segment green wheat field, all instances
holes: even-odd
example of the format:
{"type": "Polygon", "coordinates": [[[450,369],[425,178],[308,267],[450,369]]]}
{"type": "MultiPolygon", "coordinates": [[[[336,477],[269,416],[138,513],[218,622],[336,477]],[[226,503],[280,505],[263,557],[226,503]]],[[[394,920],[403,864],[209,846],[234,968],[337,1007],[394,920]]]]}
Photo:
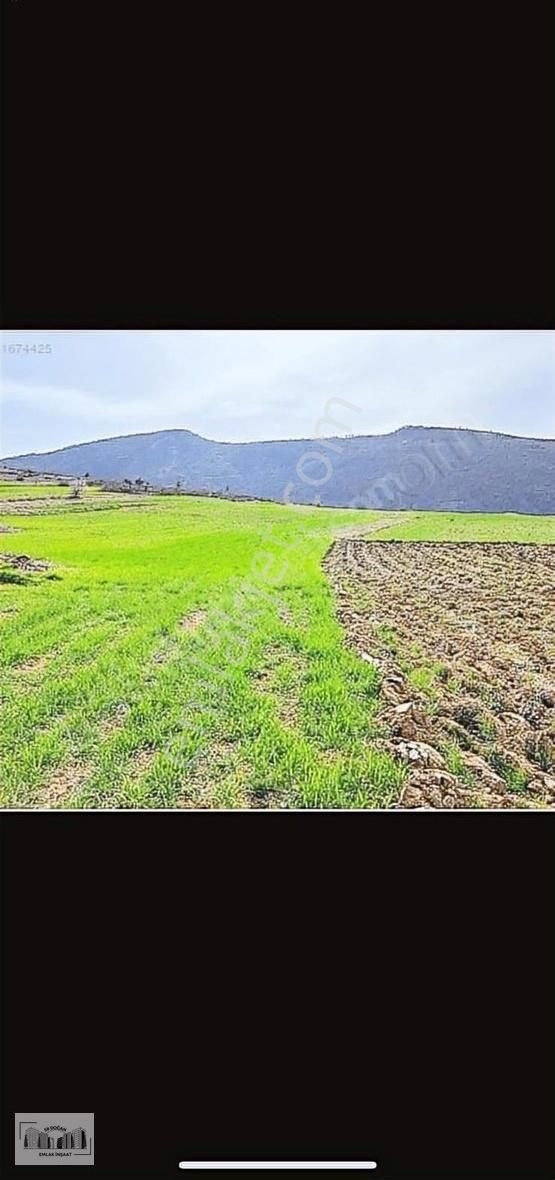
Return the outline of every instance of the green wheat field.
{"type": "Polygon", "coordinates": [[[321,564],[335,537],[366,531],[378,539],[554,542],[555,518],[408,512],[402,514],[300,507],[187,496],[108,496],[89,488],[82,501],[71,502],[67,487],[10,485],[0,485],[0,553],[9,556],[0,565],[0,802],[3,807],[44,808],[301,807],[388,807],[396,803],[407,769],[374,744],[378,733],[379,671],[350,648],[337,616],[334,595],[321,564]]]}

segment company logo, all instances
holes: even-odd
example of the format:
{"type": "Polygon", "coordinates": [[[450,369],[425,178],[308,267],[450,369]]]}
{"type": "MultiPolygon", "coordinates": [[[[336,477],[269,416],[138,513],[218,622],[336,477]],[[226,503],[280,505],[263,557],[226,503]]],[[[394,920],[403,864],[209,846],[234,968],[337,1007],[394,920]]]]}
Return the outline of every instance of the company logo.
{"type": "Polygon", "coordinates": [[[15,1114],[15,1165],[45,1164],[64,1165],[94,1164],[94,1114],[15,1114]]]}

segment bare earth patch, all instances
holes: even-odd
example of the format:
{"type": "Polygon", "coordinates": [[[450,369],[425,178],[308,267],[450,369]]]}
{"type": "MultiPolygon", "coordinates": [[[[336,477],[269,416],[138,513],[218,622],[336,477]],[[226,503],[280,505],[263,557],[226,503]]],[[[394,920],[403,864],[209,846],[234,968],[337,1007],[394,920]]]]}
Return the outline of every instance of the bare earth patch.
{"type": "Polygon", "coordinates": [[[131,759],[127,770],[126,777],[131,780],[138,779],[149,770],[157,754],[157,750],[150,748],[144,748],[136,753],[131,759]]]}
{"type": "Polygon", "coordinates": [[[344,538],[359,538],[362,536],[366,536],[390,529],[405,523],[404,515],[390,512],[378,520],[370,524],[364,526],[350,525],[342,527],[336,531],[336,536],[344,538]]]}
{"type": "Polygon", "coordinates": [[[234,743],[222,737],[212,741],[209,747],[191,759],[190,763],[184,770],[184,788],[176,803],[176,807],[188,809],[240,808],[248,805],[246,790],[247,769],[242,762],[238,750],[234,743]]]}
{"type": "Polygon", "coordinates": [[[206,611],[198,610],[192,612],[183,618],[180,622],[181,629],[190,632],[194,631],[203,624],[206,618],[206,611]]]}
{"type": "Polygon", "coordinates": [[[52,568],[52,564],[46,561],[34,559],[26,555],[22,555],[9,553],[0,553],[0,564],[10,569],[24,573],[42,572],[52,568]]]}
{"type": "Polygon", "coordinates": [[[18,675],[22,674],[39,673],[44,670],[50,661],[51,656],[44,655],[30,658],[23,662],[12,666],[12,670],[18,675]]]}
{"type": "Polygon", "coordinates": [[[39,798],[35,804],[35,808],[54,808],[61,805],[64,799],[82,786],[90,772],[90,766],[78,761],[67,764],[52,775],[43,789],[39,798]]]}
{"type": "Polygon", "coordinates": [[[387,748],[411,768],[400,802],[404,807],[555,807],[555,546],[484,543],[371,542],[346,538],[335,542],[323,563],[337,594],[339,616],[359,656],[375,665],[382,671],[381,714],[387,748]]]}
{"type": "Polygon", "coordinates": [[[129,707],[125,702],[121,702],[111,710],[109,714],[102,718],[99,724],[99,737],[104,741],[122,728],[128,715],[129,707]]]}

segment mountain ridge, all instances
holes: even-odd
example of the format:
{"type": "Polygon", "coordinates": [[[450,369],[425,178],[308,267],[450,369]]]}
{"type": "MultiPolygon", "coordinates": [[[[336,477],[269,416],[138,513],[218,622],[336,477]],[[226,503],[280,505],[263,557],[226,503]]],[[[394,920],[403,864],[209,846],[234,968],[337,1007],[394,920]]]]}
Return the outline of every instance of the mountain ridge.
{"type": "Polygon", "coordinates": [[[555,439],[543,439],[469,428],[404,425],[386,434],[330,435],[322,438],[272,439],[244,442],[210,440],[185,428],[178,428],[114,436],[73,444],[52,451],[6,456],[0,463],[75,476],[89,472],[91,477],[106,480],[145,479],[155,487],[174,486],[179,481],[183,490],[257,496],[268,499],[343,507],[442,509],[465,511],[508,511],[555,515],[555,439]]]}
{"type": "MultiPolygon", "coordinates": [[[[124,439],[150,437],[171,433],[188,435],[216,445],[241,446],[293,442],[317,442],[325,440],[308,436],[296,436],[289,438],[246,440],[223,440],[213,439],[183,427],[169,427],[151,431],[137,431],[85,440],[48,451],[25,452],[17,455],[0,457],[0,463],[26,458],[30,455],[51,455],[85,446],[124,439]]],[[[367,433],[325,436],[326,440],[341,440],[353,438],[375,439],[388,438],[409,431],[438,431],[465,434],[478,434],[515,439],[531,442],[555,442],[555,436],[522,435],[485,428],[425,425],[407,423],[390,431],[379,433],[367,433]]]]}

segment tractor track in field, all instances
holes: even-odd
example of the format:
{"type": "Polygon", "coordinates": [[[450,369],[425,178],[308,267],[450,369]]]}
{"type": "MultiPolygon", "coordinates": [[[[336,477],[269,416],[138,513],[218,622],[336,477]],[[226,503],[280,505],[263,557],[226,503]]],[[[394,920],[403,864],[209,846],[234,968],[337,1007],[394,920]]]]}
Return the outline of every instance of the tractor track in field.
{"type": "Polygon", "coordinates": [[[410,767],[399,805],[406,807],[555,807],[555,545],[496,543],[371,541],[357,534],[338,537],[322,563],[335,591],[338,615],[350,643],[361,657],[381,669],[381,716],[385,747],[410,767]]]}
{"type": "Polygon", "coordinates": [[[338,539],[360,539],[376,533],[394,528],[406,522],[406,515],[389,513],[386,517],[381,518],[375,522],[365,526],[357,526],[355,525],[345,526],[335,530],[335,534],[338,539]]]}

